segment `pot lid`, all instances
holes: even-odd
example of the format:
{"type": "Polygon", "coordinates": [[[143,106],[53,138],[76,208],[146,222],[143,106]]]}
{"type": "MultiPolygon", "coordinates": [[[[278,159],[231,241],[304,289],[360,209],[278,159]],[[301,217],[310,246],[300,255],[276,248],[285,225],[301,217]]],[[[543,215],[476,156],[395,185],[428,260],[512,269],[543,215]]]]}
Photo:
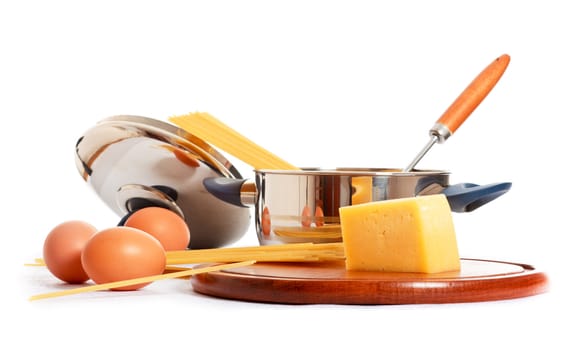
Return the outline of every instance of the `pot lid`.
{"type": "Polygon", "coordinates": [[[238,208],[222,202],[208,193],[203,186],[203,179],[213,177],[242,178],[236,168],[220,153],[209,144],[172,124],[145,117],[128,115],[119,115],[104,119],[88,130],[78,139],[76,146],[76,166],[83,179],[90,184],[97,194],[113,211],[122,216],[146,206],[159,206],[171,209],[186,219],[190,226],[193,242],[203,247],[221,246],[239,238],[243,233],[239,223],[246,228],[249,220],[249,213],[244,213],[243,208],[238,208]],[[238,215],[241,219],[229,218],[239,227],[227,228],[216,226],[211,217],[211,212],[232,216],[238,215]],[[219,238],[200,238],[199,236],[212,235],[212,229],[219,238]],[[191,222],[187,219],[191,212],[193,217],[191,222]],[[204,244],[195,242],[204,239],[204,244]]]}

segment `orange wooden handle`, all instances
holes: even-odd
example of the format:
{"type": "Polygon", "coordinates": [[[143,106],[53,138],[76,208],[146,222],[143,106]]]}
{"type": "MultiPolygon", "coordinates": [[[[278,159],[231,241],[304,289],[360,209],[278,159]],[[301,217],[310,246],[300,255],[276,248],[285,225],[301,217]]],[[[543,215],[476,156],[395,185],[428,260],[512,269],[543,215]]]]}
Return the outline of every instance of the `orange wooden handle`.
{"type": "Polygon", "coordinates": [[[444,125],[448,128],[451,133],[454,133],[489,93],[500,79],[507,67],[510,61],[510,55],[504,54],[496,59],[483,70],[458,97],[448,109],[443,114],[438,120],[437,123],[444,125]]]}

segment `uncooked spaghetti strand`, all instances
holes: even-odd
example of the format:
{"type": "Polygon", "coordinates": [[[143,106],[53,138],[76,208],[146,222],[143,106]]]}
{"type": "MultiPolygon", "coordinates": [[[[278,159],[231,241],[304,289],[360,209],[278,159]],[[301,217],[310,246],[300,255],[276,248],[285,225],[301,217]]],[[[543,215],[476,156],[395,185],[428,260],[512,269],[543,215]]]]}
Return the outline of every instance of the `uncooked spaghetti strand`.
{"type": "Polygon", "coordinates": [[[251,265],[255,263],[255,261],[250,260],[236,263],[217,265],[194,269],[186,269],[182,271],[144,277],[126,280],[94,285],[61,291],[52,292],[43,294],[35,295],[29,298],[30,301],[64,296],[88,292],[112,289],[141,283],[148,283],[160,280],[178,278],[216,271],[229,269],[251,265]]]}

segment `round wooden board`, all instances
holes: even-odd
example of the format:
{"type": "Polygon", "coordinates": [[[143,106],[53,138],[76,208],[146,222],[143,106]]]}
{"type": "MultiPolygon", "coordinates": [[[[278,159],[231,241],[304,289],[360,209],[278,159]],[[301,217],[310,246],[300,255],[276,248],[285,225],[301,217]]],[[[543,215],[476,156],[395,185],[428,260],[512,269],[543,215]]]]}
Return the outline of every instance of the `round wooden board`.
{"type": "Polygon", "coordinates": [[[489,301],[518,298],[539,294],[547,291],[548,280],[546,275],[529,265],[505,262],[473,259],[461,259],[461,271],[457,272],[433,274],[371,272],[359,271],[346,271],[342,261],[319,263],[257,263],[250,266],[196,275],[191,280],[192,287],[197,293],[223,298],[247,301],[290,304],[357,304],[361,305],[451,303],[489,301]]]}

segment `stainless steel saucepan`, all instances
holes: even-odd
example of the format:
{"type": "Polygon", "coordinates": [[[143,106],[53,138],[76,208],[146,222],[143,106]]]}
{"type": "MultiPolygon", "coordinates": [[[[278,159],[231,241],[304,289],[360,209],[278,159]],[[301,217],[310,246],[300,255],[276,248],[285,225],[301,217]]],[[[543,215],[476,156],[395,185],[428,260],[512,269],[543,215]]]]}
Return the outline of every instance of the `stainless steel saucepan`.
{"type": "Polygon", "coordinates": [[[511,188],[511,183],[506,182],[483,185],[464,183],[449,185],[450,172],[435,170],[415,170],[411,172],[403,172],[399,169],[347,168],[325,169],[314,168],[299,170],[255,170],[255,179],[238,179],[215,177],[204,179],[204,186],[209,192],[223,201],[239,207],[251,206],[255,207],[255,221],[257,236],[262,245],[289,243],[312,242],[316,243],[341,241],[340,222],[338,208],[367,202],[440,193],[445,194],[453,212],[470,212],[504,194],[511,188]]]}

